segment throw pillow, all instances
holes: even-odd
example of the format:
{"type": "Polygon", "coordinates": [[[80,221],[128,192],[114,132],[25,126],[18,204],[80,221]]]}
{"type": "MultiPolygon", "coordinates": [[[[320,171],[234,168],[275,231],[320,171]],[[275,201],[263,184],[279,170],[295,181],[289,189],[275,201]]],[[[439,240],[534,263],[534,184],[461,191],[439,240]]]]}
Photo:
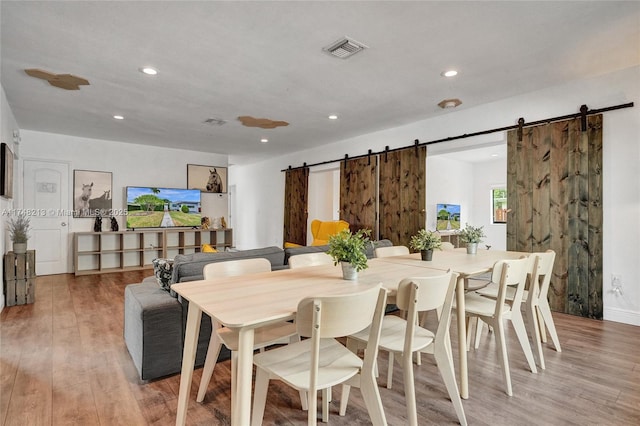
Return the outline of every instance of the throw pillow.
{"type": "Polygon", "coordinates": [[[201,251],[204,252],[213,253],[217,252],[217,250],[209,244],[203,244],[201,248],[201,251]]]}
{"type": "Polygon", "coordinates": [[[171,286],[172,274],[174,260],[172,259],[157,258],[152,260],[154,271],[155,276],[159,286],[164,290],[169,291],[171,286]]]}

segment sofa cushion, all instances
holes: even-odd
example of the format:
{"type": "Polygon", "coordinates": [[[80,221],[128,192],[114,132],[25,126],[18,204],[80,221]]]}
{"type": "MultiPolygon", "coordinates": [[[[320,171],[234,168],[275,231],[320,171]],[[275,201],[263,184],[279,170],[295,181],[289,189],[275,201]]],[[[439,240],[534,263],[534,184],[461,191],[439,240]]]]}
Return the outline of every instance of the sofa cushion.
{"type": "Polygon", "coordinates": [[[205,265],[210,263],[241,259],[258,258],[264,258],[270,261],[272,269],[276,269],[284,264],[284,250],[278,247],[273,246],[269,247],[231,252],[203,253],[197,253],[186,255],[177,255],[174,259],[174,266],[172,278],[172,283],[199,280],[203,280],[203,269],[205,265]]]}
{"type": "Polygon", "coordinates": [[[205,253],[215,253],[219,251],[211,245],[209,244],[202,244],[201,249],[202,252],[205,253]]]}

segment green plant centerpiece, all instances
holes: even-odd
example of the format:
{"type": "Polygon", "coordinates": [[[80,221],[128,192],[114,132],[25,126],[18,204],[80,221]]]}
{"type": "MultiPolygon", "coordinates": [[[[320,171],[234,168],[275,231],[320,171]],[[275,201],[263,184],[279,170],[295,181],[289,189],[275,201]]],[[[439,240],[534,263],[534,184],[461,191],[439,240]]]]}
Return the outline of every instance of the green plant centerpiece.
{"type": "Polygon", "coordinates": [[[30,223],[29,217],[20,214],[19,216],[11,218],[8,223],[8,229],[10,237],[13,243],[13,250],[15,254],[22,254],[26,253],[27,243],[29,237],[30,223]]]}
{"type": "Polygon", "coordinates": [[[357,272],[367,268],[366,244],[370,241],[371,230],[366,229],[362,229],[353,234],[347,228],[334,235],[329,238],[329,249],[327,252],[333,259],[336,266],[340,261],[343,269],[343,275],[344,279],[351,280],[357,279],[357,272]]]}
{"type": "Polygon", "coordinates": [[[410,247],[415,250],[419,250],[421,252],[422,260],[428,261],[432,260],[433,250],[437,249],[441,249],[441,244],[442,246],[440,235],[436,233],[423,228],[418,231],[418,233],[410,238],[410,247]]]}
{"type": "Polygon", "coordinates": [[[482,238],[486,237],[483,231],[483,226],[475,227],[466,223],[464,228],[459,233],[460,241],[467,244],[467,254],[476,254],[477,250],[477,244],[481,242],[482,238]]]}

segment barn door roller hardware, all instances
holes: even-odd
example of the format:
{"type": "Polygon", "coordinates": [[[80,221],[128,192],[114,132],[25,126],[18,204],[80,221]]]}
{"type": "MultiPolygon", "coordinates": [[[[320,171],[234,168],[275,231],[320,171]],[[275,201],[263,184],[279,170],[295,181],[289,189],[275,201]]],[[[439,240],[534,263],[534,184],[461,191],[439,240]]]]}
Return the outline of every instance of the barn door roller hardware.
{"type": "MultiPolygon", "coordinates": [[[[627,103],[598,109],[590,110],[584,104],[580,109],[581,112],[562,116],[554,117],[527,123],[526,127],[534,126],[581,117],[583,121],[583,131],[586,131],[586,116],[627,108],[634,107],[634,102],[627,103]]],[[[524,127],[524,118],[520,117],[517,125],[513,125],[486,130],[450,137],[420,143],[416,138],[413,147],[424,146],[445,142],[488,134],[518,129],[519,130],[524,127]],[[522,119],[522,124],[519,123],[522,119]]],[[[389,150],[389,146],[386,146],[384,151],[372,153],[371,154],[380,154],[385,153],[385,162],[387,162],[387,154],[391,151],[397,151],[409,148],[410,146],[405,146],[389,150]]],[[[311,164],[306,167],[324,165],[343,161],[342,159],[335,159],[311,164]]],[[[370,155],[370,153],[353,157],[354,158],[361,158],[370,155]]],[[[522,136],[519,132],[518,137],[521,142],[522,136]]],[[[344,161],[348,159],[348,154],[345,154],[344,161]]]]}

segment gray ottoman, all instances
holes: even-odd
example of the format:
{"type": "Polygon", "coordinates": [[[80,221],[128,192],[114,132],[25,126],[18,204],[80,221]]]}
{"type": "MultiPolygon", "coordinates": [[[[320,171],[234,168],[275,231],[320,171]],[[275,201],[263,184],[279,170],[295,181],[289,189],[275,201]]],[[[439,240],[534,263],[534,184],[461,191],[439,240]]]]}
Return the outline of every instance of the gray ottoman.
{"type": "Polygon", "coordinates": [[[162,290],[156,282],[155,278],[147,279],[142,283],[129,285],[125,288],[124,299],[125,306],[124,313],[124,340],[141,379],[146,380],[180,372],[182,357],[182,305],[166,291],[162,290]]]}

